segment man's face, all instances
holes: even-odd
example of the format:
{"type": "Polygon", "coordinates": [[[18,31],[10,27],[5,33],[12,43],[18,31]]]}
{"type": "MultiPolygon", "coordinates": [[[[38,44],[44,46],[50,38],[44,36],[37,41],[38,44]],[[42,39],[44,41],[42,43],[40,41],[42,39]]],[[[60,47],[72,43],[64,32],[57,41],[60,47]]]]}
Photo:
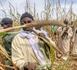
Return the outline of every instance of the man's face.
{"type": "MultiPolygon", "coordinates": [[[[21,25],[32,23],[34,21],[30,18],[28,17],[24,17],[26,18],[23,18],[21,23],[23,24],[21,25]]],[[[23,30],[26,31],[30,31],[30,28],[25,28],[24,26],[23,30]]]]}
{"type": "Polygon", "coordinates": [[[3,28],[4,29],[11,27],[12,27],[12,24],[7,24],[1,23],[1,25],[3,28]]]}

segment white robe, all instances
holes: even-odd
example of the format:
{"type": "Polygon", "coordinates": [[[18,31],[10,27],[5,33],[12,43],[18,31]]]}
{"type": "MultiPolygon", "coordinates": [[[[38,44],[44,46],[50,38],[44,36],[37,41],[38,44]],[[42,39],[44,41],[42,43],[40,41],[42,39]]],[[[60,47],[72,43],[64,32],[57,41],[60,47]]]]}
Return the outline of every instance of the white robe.
{"type": "MultiPolygon", "coordinates": [[[[31,53],[34,57],[35,55],[31,46],[29,40],[26,39],[28,38],[22,38],[18,35],[16,35],[12,42],[12,59],[13,61],[20,70],[24,70],[24,67],[28,62],[33,63],[37,63],[37,62],[31,55],[31,53]]],[[[35,41],[38,43],[38,37],[36,35],[35,41]]],[[[48,58],[43,59],[47,61],[46,59],[48,58]]],[[[42,49],[42,47],[39,48],[42,49]]],[[[44,57],[46,57],[45,54],[44,57]]]]}
{"type": "Polygon", "coordinates": [[[69,56],[70,46],[70,40],[73,34],[72,29],[70,26],[67,31],[68,35],[67,35],[63,38],[60,37],[60,33],[61,34],[64,29],[65,31],[65,26],[64,28],[60,27],[56,30],[59,32],[59,42],[58,40],[59,44],[58,42],[59,49],[64,53],[64,56],[69,56]]]}

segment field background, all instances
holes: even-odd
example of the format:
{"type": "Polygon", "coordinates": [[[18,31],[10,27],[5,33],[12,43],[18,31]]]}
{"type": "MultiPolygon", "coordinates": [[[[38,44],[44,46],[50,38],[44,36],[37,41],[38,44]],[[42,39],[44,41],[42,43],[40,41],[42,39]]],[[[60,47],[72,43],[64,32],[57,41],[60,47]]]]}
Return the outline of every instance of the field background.
{"type": "MultiPolygon", "coordinates": [[[[74,4],[73,0],[71,0],[70,7],[68,11],[66,11],[66,6],[67,0],[64,0],[64,5],[65,5],[63,9],[60,3],[60,0],[57,0],[57,3],[54,3],[54,0],[53,0],[52,4],[49,0],[44,0],[44,10],[41,11],[40,16],[38,12],[36,12],[36,4],[34,3],[33,11],[31,8],[30,3],[30,1],[28,0],[24,0],[26,1],[25,4],[25,8],[24,6],[25,11],[26,11],[32,14],[35,20],[35,22],[43,20],[56,20],[61,22],[62,23],[65,18],[68,19],[69,23],[69,25],[74,25],[75,29],[77,26],[77,16],[73,11],[73,4],[74,4]],[[55,18],[57,19],[54,19],[54,15],[53,15],[55,12],[55,18]],[[54,7],[55,5],[55,9],[54,7]]],[[[77,57],[73,57],[71,55],[68,61],[62,61],[58,59],[55,59],[52,69],[53,70],[77,70],[77,57]]],[[[4,9],[0,9],[0,12],[1,10],[3,15],[1,19],[0,17],[0,21],[3,17],[8,17],[9,14],[9,17],[13,19],[14,23],[13,26],[17,26],[20,25],[20,18],[21,14],[19,12],[17,7],[13,5],[9,2],[8,1],[9,5],[8,14],[6,11],[3,4],[2,4],[1,0],[0,1],[0,6],[4,9]]],[[[55,36],[53,34],[52,26],[44,26],[43,29],[47,31],[50,38],[56,42],[57,45],[58,35],[58,33],[55,39],[55,36]]],[[[0,54],[0,57],[3,57],[5,56],[1,56],[0,54]]],[[[1,26],[0,28],[1,30],[1,26]]],[[[0,59],[1,60],[3,58],[0,59]]]]}

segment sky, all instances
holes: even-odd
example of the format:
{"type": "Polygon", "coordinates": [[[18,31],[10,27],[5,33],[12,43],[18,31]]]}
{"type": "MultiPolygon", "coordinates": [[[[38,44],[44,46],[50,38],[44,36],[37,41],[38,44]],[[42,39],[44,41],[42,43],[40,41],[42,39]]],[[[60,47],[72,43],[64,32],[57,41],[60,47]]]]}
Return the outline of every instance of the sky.
{"type": "MultiPolygon", "coordinates": [[[[0,18],[3,18],[3,14],[2,10],[5,9],[5,10],[8,14],[9,6],[9,1],[16,9],[16,6],[20,14],[21,14],[25,12],[24,8],[26,4],[26,0],[0,0],[1,4],[0,2],[0,18]],[[3,8],[1,5],[2,2],[3,8]]],[[[34,2],[36,5],[36,12],[40,13],[39,14],[40,16],[40,14],[44,9],[44,5],[45,1],[44,3],[45,0],[29,0],[30,2],[30,6],[32,10],[34,6],[34,2]]],[[[73,0],[72,1],[74,1],[73,4],[72,8],[73,6],[73,11],[76,15],[77,13],[77,6],[76,8],[77,4],[77,0],[73,0]]],[[[71,1],[72,0],[67,0],[66,5],[67,11],[70,7],[71,3],[71,1]]],[[[63,8],[64,6],[65,1],[64,3],[65,0],[60,0],[60,3],[63,8]]],[[[58,0],[54,0],[55,4],[56,4],[58,0]]],[[[54,1],[52,0],[48,0],[52,3],[54,1]]]]}

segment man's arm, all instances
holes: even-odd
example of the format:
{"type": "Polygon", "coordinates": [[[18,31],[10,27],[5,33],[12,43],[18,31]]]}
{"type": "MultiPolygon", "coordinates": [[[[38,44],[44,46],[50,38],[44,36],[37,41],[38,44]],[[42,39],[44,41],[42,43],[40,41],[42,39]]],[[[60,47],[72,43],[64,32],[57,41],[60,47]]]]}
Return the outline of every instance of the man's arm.
{"type": "Polygon", "coordinates": [[[19,69],[24,69],[24,67],[26,63],[26,61],[22,53],[22,51],[19,43],[19,39],[18,39],[15,37],[12,42],[12,59],[13,61],[19,69]]]}

